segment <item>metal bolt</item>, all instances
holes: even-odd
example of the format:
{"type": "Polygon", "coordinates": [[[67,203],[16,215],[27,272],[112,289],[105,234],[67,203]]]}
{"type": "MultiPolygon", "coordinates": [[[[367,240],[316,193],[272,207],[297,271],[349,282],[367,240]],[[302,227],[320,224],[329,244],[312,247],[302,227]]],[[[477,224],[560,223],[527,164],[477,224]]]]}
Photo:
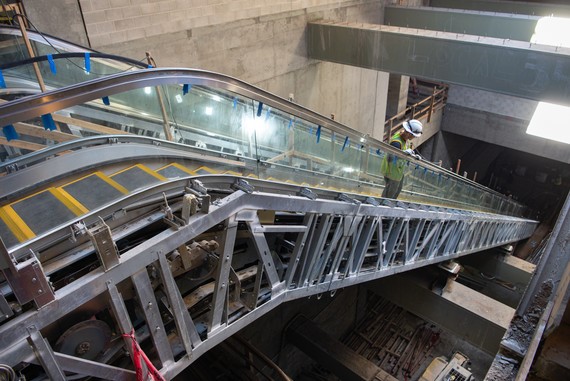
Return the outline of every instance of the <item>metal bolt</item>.
{"type": "Polygon", "coordinates": [[[158,326],[156,326],[155,331],[160,331],[160,327],[158,326]]]}
{"type": "Polygon", "coordinates": [[[153,304],[151,303],[153,302],[148,302],[148,308],[151,308],[153,304]]]}
{"type": "Polygon", "coordinates": [[[81,355],[83,355],[90,351],[90,343],[86,341],[79,344],[76,349],[76,354],[81,355]]]}
{"type": "Polygon", "coordinates": [[[34,277],[31,279],[32,283],[36,283],[37,281],[38,280],[34,277]]]}

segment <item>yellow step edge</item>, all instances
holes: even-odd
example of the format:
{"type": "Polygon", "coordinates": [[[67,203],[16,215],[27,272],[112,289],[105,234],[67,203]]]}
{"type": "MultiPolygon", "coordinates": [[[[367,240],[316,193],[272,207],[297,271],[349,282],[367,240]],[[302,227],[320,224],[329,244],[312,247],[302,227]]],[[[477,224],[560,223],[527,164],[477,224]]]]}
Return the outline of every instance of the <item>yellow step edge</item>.
{"type": "Polygon", "coordinates": [[[76,215],[79,216],[86,214],[89,210],[64,190],[60,188],[49,188],[48,191],[53,195],[69,209],[76,215]]]}
{"type": "Polygon", "coordinates": [[[12,208],[11,206],[5,206],[0,209],[0,217],[18,240],[18,241],[23,242],[35,237],[36,235],[12,208]]]}
{"type": "Polygon", "coordinates": [[[196,173],[197,175],[200,170],[203,170],[211,174],[216,174],[220,173],[206,166],[202,166],[194,170],[196,173]]]}
{"type": "Polygon", "coordinates": [[[135,167],[137,167],[138,168],[161,181],[165,181],[168,179],[167,178],[153,171],[153,170],[146,166],[141,164],[136,164],[134,165],[126,168],[114,173],[108,177],[112,178],[111,179],[115,176],[119,174],[127,171],[135,167]]]}
{"type": "Polygon", "coordinates": [[[124,194],[128,194],[129,192],[128,190],[118,183],[103,173],[99,171],[97,171],[73,181],[66,184],[60,187],[57,188],[65,191],[64,188],[72,184],[76,183],[85,179],[91,176],[96,176],[124,194]]]}
{"type": "Polygon", "coordinates": [[[191,175],[196,175],[196,173],[188,168],[177,163],[172,163],[167,165],[166,165],[156,170],[157,173],[162,170],[164,169],[172,166],[177,168],[191,175]]]}

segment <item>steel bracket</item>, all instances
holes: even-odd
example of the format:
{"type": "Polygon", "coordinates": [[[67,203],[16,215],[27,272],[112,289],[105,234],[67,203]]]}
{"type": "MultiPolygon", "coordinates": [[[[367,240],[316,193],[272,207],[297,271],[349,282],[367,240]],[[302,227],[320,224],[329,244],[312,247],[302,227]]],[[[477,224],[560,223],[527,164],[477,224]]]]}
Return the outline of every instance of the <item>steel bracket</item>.
{"type": "Polygon", "coordinates": [[[17,299],[20,304],[24,304],[30,301],[34,300],[38,308],[42,307],[55,299],[54,293],[48,279],[45,274],[41,265],[34,256],[34,257],[18,265],[16,271],[12,270],[4,270],[3,273],[17,299]]]}
{"type": "Polygon", "coordinates": [[[301,188],[298,194],[311,200],[316,200],[317,198],[317,194],[308,188],[301,188]]]}
{"type": "Polygon", "coordinates": [[[105,271],[107,271],[119,264],[120,260],[118,250],[113,239],[111,231],[108,225],[107,226],[102,219],[100,223],[87,231],[105,271]]]}
{"type": "Polygon", "coordinates": [[[239,178],[230,187],[235,190],[240,190],[244,192],[249,194],[253,192],[254,191],[254,187],[247,182],[246,180],[239,178]]]}

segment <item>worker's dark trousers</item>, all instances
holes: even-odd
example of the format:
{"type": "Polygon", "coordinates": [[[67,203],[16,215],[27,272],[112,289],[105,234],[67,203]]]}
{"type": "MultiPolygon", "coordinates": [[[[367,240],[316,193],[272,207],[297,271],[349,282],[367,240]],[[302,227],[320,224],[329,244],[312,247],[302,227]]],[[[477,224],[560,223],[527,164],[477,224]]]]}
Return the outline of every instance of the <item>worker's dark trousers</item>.
{"type": "Polygon", "coordinates": [[[393,180],[386,177],[384,177],[385,181],[385,187],[383,191],[382,196],[384,198],[397,199],[397,198],[401,191],[403,186],[403,179],[400,181],[393,180]]]}

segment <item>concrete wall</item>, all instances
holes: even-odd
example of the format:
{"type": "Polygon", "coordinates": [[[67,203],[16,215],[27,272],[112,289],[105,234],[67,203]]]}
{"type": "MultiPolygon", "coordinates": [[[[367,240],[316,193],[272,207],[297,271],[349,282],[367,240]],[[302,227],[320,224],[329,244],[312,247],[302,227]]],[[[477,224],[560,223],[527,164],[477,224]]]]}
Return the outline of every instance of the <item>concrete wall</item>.
{"type": "Polygon", "coordinates": [[[78,0],[22,0],[26,14],[36,28],[43,32],[69,41],[84,46],[89,46],[89,42],[83,21],[80,6],[78,0]]]}
{"type": "Polygon", "coordinates": [[[374,137],[381,138],[386,109],[388,74],[370,70],[307,59],[305,30],[308,22],[319,19],[381,23],[384,0],[349,0],[341,1],[323,0],[301,1],[220,1],[214,6],[212,1],[166,0],[145,3],[131,2],[127,0],[81,0],[88,33],[93,47],[108,53],[124,55],[137,59],[142,59],[149,50],[159,66],[198,68],[227,74],[258,86],[287,99],[292,93],[296,102],[328,117],[334,112],[337,121],[374,137]]]}

